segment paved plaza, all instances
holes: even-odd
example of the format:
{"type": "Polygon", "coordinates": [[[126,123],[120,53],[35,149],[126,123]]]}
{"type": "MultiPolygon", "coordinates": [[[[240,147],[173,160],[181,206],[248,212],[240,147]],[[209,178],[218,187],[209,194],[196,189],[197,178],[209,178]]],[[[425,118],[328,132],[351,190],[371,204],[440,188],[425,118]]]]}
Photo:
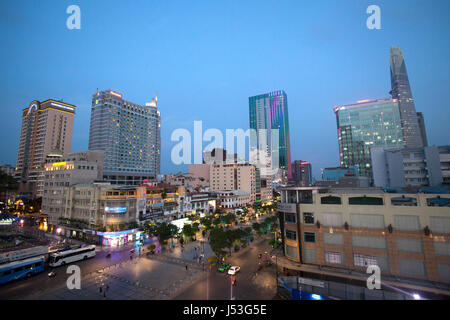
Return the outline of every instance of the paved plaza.
{"type": "Polygon", "coordinates": [[[156,255],[154,256],[136,258],[113,265],[88,274],[82,277],[81,284],[81,289],[70,290],[64,285],[52,290],[30,296],[26,299],[51,300],[126,300],[130,299],[135,300],[167,300],[178,294],[187,288],[193,283],[200,280],[207,275],[203,272],[201,264],[172,257],[163,255],[156,255]]]}

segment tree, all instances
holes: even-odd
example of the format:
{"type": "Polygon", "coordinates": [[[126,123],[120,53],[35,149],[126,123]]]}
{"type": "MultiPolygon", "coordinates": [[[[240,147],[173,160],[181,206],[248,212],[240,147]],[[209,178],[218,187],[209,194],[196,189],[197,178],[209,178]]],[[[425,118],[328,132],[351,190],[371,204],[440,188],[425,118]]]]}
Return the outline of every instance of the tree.
{"type": "Polygon", "coordinates": [[[166,222],[162,222],[162,223],[157,224],[155,229],[156,233],[159,237],[160,242],[164,242],[171,238],[175,237],[178,233],[178,227],[172,224],[167,224],[166,222]]]}
{"type": "Polygon", "coordinates": [[[16,191],[18,188],[18,182],[11,176],[7,174],[2,171],[0,171],[0,192],[9,191],[16,191]]]}
{"type": "Polygon", "coordinates": [[[200,219],[200,222],[207,230],[211,228],[212,220],[213,219],[212,216],[204,216],[204,217],[200,219]]]}
{"type": "Polygon", "coordinates": [[[221,219],[219,218],[215,218],[217,219],[214,219],[212,223],[217,227],[221,222],[221,219]]]}
{"type": "Polygon", "coordinates": [[[225,231],[222,230],[224,229],[219,228],[215,228],[211,230],[210,235],[210,244],[211,248],[216,255],[219,259],[220,261],[221,257],[223,257],[224,253],[223,249],[228,247],[227,237],[225,231]]]}
{"type": "Polygon", "coordinates": [[[261,227],[261,225],[259,223],[255,222],[252,224],[253,231],[254,229],[256,232],[260,231],[261,227]]]}
{"type": "Polygon", "coordinates": [[[192,238],[193,237],[195,233],[191,225],[192,224],[184,224],[183,228],[182,229],[182,233],[185,237],[190,238],[192,238]]]}

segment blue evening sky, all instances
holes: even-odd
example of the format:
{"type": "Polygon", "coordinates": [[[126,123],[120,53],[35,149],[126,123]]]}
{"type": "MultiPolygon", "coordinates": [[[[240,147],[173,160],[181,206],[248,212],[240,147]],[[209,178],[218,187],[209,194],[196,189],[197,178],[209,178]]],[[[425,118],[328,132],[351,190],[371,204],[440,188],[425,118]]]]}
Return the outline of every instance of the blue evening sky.
{"type": "Polygon", "coordinates": [[[176,166],[170,159],[171,150],[176,143],[170,140],[171,132],[177,128],[185,128],[193,132],[193,120],[203,120],[203,129],[248,128],[248,96],[284,89],[288,98],[292,160],[299,159],[311,161],[315,178],[320,178],[320,168],[339,165],[336,123],[333,106],[368,99],[389,97],[390,84],[389,65],[389,49],[393,44],[402,48],[405,58],[417,111],[424,112],[429,143],[437,145],[450,144],[450,72],[450,19],[450,1],[400,0],[311,0],[275,1],[253,0],[108,0],[67,1],[63,0],[1,0],[0,5],[0,74],[1,162],[15,165],[21,120],[21,111],[33,100],[60,99],[78,106],[75,118],[72,151],[86,150],[88,145],[91,97],[96,90],[113,89],[123,94],[125,99],[142,104],[151,100],[157,90],[162,118],[162,148],[161,173],[187,171],[187,165],[176,166]],[[81,30],[67,30],[66,25],[66,8],[73,3],[81,7],[81,30]],[[366,25],[366,8],[372,4],[381,6],[381,30],[367,30],[366,25]]]}

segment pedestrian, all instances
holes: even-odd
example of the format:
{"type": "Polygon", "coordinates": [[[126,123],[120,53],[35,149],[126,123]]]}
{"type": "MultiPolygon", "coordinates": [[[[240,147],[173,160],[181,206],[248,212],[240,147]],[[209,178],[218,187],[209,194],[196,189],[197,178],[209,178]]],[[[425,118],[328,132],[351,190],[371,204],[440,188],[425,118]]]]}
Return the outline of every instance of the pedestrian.
{"type": "Polygon", "coordinates": [[[186,265],[185,264],[186,272],[188,270],[188,266],[186,265]]]}
{"type": "Polygon", "coordinates": [[[102,292],[102,287],[100,285],[99,290],[100,295],[102,292]]]}

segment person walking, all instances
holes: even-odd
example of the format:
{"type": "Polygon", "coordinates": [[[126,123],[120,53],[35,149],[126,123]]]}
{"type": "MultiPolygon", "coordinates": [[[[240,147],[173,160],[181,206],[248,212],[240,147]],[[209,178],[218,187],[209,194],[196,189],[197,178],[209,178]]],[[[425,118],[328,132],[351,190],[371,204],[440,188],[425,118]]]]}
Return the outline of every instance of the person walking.
{"type": "Polygon", "coordinates": [[[185,264],[186,272],[188,270],[188,266],[186,265],[185,264]]]}

